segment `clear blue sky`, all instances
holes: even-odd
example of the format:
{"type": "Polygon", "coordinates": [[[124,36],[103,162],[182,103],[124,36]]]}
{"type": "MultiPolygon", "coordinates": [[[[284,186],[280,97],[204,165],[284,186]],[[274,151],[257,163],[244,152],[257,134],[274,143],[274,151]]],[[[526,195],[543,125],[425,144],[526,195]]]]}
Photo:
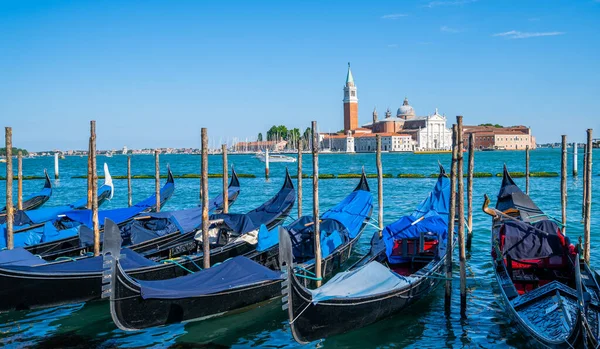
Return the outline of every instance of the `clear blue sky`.
{"type": "Polygon", "coordinates": [[[98,122],[98,148],[199,147],[200,127],[208,127],[212,145],[228,137],[251,138],[275,124],[304,128],[317,119],[322,131],[336,131],[342,128],[342,89],[349,60],[358,89],[360,123],[369,122],[374,105],[382,115],[387,106],[395,110],[407,96],[419,116],[434,112],[435,107],[452,119],[462,113],[467,125],[489,122],[507,125],[520,124],[531,126],[539,142],[559,141],[559,135],[565,133],[572,140],[584,140],[586,128],[595,128],[595,137],[600,137],[599,97],[600,93],[600,1],[453,0],[383,1],[313,1],[231,2],[219,1],[0,1],[0,125],[13,127],[15,145],[33,150],[86,148],[90,119],[98,122]]]}

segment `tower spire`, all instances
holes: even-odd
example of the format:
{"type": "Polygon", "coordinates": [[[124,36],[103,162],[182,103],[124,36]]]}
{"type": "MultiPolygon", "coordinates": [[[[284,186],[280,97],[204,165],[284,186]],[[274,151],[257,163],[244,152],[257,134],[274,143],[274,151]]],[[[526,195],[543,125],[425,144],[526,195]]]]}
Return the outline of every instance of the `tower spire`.
{"type": "Polygon", "coordinates": [[[348,69],[346,83],[347,86],[351,86],[354,85],[354,81],[353,76],[351,71],[350,62],[348,62],[348,69]],[[352,85],[349,85],[350,84],[352,85]]]}

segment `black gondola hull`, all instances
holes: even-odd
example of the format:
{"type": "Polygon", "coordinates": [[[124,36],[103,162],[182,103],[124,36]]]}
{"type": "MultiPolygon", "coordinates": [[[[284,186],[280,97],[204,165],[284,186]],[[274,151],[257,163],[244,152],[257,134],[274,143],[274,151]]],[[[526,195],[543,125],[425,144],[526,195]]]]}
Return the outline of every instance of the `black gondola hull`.
{"type": "Polygon", "coordinates": [[[196,297],[176,299],[142,299],[138,285],[134,283],[117,268],[117,279],[114,291],[115,301],[111,301],[111,312],[115,312],[112,319],[117,318],[119,327],[126,330],[139,329],[187,321],[197,320],[249,307],[279,296],[280,281],[273,281],[219,293],[196,297]]]}

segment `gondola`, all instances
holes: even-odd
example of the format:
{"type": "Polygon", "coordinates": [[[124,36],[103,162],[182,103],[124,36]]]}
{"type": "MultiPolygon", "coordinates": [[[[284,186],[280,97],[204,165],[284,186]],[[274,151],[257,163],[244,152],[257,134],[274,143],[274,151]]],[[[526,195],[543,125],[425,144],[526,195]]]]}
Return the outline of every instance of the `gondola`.
{"type": "MultiPolygon", "coordinates": [[[[71,211],[84,209],[87,204],[87,196],[70,204],[56,207],[48,207],[35,210],[26,211],[22,210],[16,211],[13,219],[14,235],[14,247],[22,247],[37,244],[44,241],[44,231],[53,231],[50,227],[53,223],[61,218],[61,216],[71,211]]],[[[106,164],[104,164],[105,182],[98,190],[98,205],[100,206],[106,201],[112,198],[114,191],[114,187],[110,173],[106,164]]],[[[6,247],[5,224],[5,217],[0,217],[0,248],[6,247]]],[[[48,236],[53,234],[47,233],[48,236]]]]}
{"type": "Polygon", "coordinates": [[[557,221],[545,214],[513,181],[506,167],[504,167],[503,179],[495,209],[489,206],[489,197],[485,196],[483,211],[493,217],[491,233],[492,263],[498,287],[496,291],[503,301],[505,311],[522,332],[542,347],[551,348],[597,347],[598,329],[598,292],[599,288],[588,265],[579,258],[580,248],[571,244],[569,238],[563,234],[557,221]]]}
{"type": "Polygon", "coordinates": [[[447,248],[447,237],[450,191],[450,182],[440,165],[440,173],[433,190],[411,215],[405,216],[385,227],[381,234],[376,232],[372,238],[370,252],[351,267],[348,271],[337,274],[321,287],[314,289],[310,289],[304,286],[295,269],[293,242],[284,231],[280,236],[280,256],[287,286],[283,290],[283,308],[287,310],[290,327],[293,337],[298,343],[303,344],[363,327],[400,312],[432,292],[443,278],[439,275],[445,271],[445,254],[453,250],[447,248]]]}
{"type": "MultiPolygon", "coordinates": [[[[102,256],[93,257],[89,256],[74,258],[60,258],[55,261],[45,260],[22,248],[0,252],[0,285],[0,312],[47,307],[99,299],[101,294],[102,277],[102,256]]],[[[203,261],[202,253],[182,256],[176,259],[169,258],[158,261],[148,259],[128,248],[123,248],[123,253],[129,257],[123,261],[123,267],[129,274],[138,279],[159,280],[182,276],[194,272],[203,261]]],[[[270,205],[261,205],[264,215],[261,221],[253,222],[259,225],[263,223],[271,225],[282,223],[282,217],[286,217],[295,200],[295,191],[289,189],[287,181],[275,197],[267,201],[270,205]]],[[[211,251],[212,263],[222,262],[237,252],[244,253],[248,248],[231,249],[216,245],[211,251]]],[[[245,245],[253,246],[250,251],[255,251],[257,247],[246,241],[245,245]]],[[[251,217],[240,217],[239,221],[246,221],[251,217]]],[[[236,232],[230,231],[231,236],[236,232]]]]}
{"type": "MultiPolygon", "coordinates": [[[[90,242],[94,239],[89,237],[90,233],[90,229],[93,225],[92,218],[92,210],[84,209],[86,210],[74,210],[68,211],[58,217],[49,224],[47,223],[42,229],[30,232],[31,235],[38,234],[37,239],[42,243],[30,244],[24,247],[30,252],[46,259],[53,259],[61,257],[70,257],[77,256],[87,253],[91,248],[90,242]],[[80,229],[87,226],[87,229],[80,229]]],[[[98,220],[101,231],[104,218],[109,218],[121,225],[127,224],[137,215],[146,212],[153,212],[156,208],[156,197],[154,194],[130,207],[98,211],[98,220]]],[[[171,171],[168,167],[168,172],[167,181],[160,190],[160,195],[161,207],[172,197],[175,188],[173,176],[171,171]]]]}
{"type": "MultiPolygon", "coordinates": [[[[129,213],[129,209],[118,209],[110,212],[118,212],[123,211],[127,213],[126,219],[120,218],[117,222],[121,228],[124,246],[136,246],[140,248],[150,244],[165,244],[175,241],[179,241],[186,236],[192,235],[201,223],[201,208],[193,208],[184,210],[156,212],[147,212],[152,210],[146,210],[133,216],[129,213]]],[[[85,225],[78,227],[78,234],[55,244],[50,243],[38,247],[35,251],[29,250],[33,253],[38,254],[47,259],[54,259],[62,257],[76,257],[88,252],[93,245],[93,231],[85,225]]],[[[240,184],[236,172],[232,169],[232,177],[228,189],[231,206],[237,199],[240,192],[240,184]]],[[[223,208],[223,193],[208,201],[211,212],[221,212],[223,208]]],[[[161,191],[162,206],[167,199],[167,193],[168,188],[164,187],[161,191]]],[[[155,197],[153,196],[145,200],[154,203],[155,197]]],[[[115,218],[114,213],[105,217],[115,218]]]]}
{"type": "MultiPolygon", "coordinates": [[[[103,288],[104,292],[103,296],[110,298],[111,315],[116,325],[123,330],[134,330],[177,322],[197,320],[220,315],[232,311],[239,311],[280,296],[282,278],[281,273],[264,266],[261,259],[256,255],[254,260],[245,256],[237,256],[210,268],[182,277],[157,281],[139,280],[122,265],[129,258],[119,253],[118,246],[114,245],[115,249],[105,256],[105,273],[112,275],[103,288]]],[[[332,248],[322,266],[323,270],[333,271],[334,266],[346,259],[369,219],[372,212],[372,198],[364,174],[361,183],[350,195],[337,205],[321,215],[325,245],[332,248]],[[334,237],[343,235],[347,238],[341,245],[331,246],[338,240],[334,237]]],[[[298,258],[306,258],[309,252],[304,249],[306,243],[312,240],[310,226],[305,219],[300,219],[290,225],[307,234],[298,246],[298,258]]],[[[273,241],[270,231],[263,230],[265,237],[265,254],[270,249],[277,249],[278,234],[273,241]]],[[[302,271],[307,272],[314,271],[314,260],[307,260],[302,265],[302,271]]]]}
{"type": "MultiPolygon", "coordinates": [[[[45,181],[44,185],[41,191],[29,197],[22,202],[22,210],[25,211],[37,209],[47,202],[52,194],[52,185],[48,173],[44,169],[45,181]]],[[[6,205],[0,209],[0,216],[6,214],[6,205]]],[[[4,221],[0,221],[0,223],[4,223],[4,221]]],[[[16,204],[15,209],[16,211],[16,204]]]]}

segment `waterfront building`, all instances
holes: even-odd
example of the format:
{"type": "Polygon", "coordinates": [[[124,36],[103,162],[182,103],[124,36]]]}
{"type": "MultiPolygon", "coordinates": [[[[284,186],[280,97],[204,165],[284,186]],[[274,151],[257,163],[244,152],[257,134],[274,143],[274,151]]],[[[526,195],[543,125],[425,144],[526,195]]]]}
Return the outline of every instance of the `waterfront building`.
{"type": "Polygon", "coordinates": [[[467,142],[472,132],[474,135],[474,148],[482,150],[525,150],[527,146],[532,150],[537,148],[535,139],[529,127],[519,125],[519,126],[504,127],[486,126],[464,126],[464,131],[465,147],[469,146],[467,142]]]}

